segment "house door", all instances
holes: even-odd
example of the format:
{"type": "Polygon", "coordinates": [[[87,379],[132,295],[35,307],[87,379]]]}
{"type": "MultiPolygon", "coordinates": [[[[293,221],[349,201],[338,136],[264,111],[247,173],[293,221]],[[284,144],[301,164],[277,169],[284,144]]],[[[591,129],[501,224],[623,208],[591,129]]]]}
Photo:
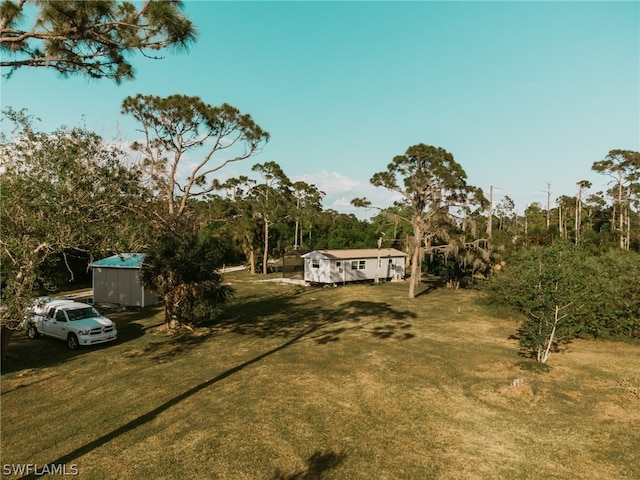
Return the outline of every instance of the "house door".
{"type": "Polygon", "coordinates": [[[343,261],[336,261],[334,264],[334,269],[331,275],[331,280],[335,283],[340,282],[344,283],[345,279],[345,270],[346,266],[343,261]]]}
{"type": "Polygon", "coordinates": [[[386,268],[386,278],[393,278],[395,270],[395,261],[393,258],[389,258],[386,263],[387,263],[386,268]]]}

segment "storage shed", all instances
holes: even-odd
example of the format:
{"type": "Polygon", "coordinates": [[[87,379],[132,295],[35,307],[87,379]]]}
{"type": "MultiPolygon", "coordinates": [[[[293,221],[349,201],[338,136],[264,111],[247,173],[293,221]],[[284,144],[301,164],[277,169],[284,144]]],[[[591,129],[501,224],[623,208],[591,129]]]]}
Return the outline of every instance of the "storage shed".
{"type": "Polygon", "coordinates": [[[404,278],[405,272],[405,260],[407,256],[404,252],[391,248],[383,248],[379,249],[351,249],[329,250],[315,250],[301,256],[304,260],[304,280],[313,283],[344,283],[354,281],[385,279],[399,280],[404,278]]]}
{"type": "Polygon", "coordinates": [[[91,266],[93,271],[93,302],[114,304],[122,306],[135,306],[142,307],[159,304],[159,298],[153,291],[143,287],[140,281],[140,274],[145,254],[137,253],[124,253],[93,262],[91,266]]]}

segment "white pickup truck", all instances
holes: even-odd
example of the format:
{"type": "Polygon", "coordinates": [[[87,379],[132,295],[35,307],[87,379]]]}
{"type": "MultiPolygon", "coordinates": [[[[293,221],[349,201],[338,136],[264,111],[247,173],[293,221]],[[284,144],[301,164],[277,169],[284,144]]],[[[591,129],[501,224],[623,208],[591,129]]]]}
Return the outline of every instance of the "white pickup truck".
{"type": "Polygon", "coordinates": [[[102,315],[91,305],[63,299],[52,299],[45,297],[37,300],[26,319],[27,334],[29,338],[36,338],[43,335],[65,340],[69,348],[73,350],[82,345],[92,345],[117,340],[117,331],[115,323],[102,315]]]}

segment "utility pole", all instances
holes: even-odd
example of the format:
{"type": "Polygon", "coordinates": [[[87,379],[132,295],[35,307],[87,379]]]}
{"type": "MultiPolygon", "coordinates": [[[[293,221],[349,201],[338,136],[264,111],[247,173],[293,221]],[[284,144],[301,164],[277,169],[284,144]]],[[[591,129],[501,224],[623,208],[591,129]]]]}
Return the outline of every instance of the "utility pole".
{"type": "Polygon", "coordinates": [[[562,197],[561,197],[557,199],[558,209],[558,224],[559,234],[560,238],[564,238],[563,217],[563,202],[562,197]]]}
{"type": "Polygon", "coordinates": [[[582,187],[581,182],[577,182],[578,192],[576,197],[575,218],[575,244],[578,245],[579,241],[581,221],[580,216],[581,218],[581,206],[582,204],[581,199],[582,187]]]}
{"type": "Polygon", "coordinates": [[[547,189],[547,204],[546,223],[546,227],[548,231],[550,227],[550,206],[551,188],[551,184],[550,182],[546,182],[548,188],[547,189]]]}
{"type": "Polygon", "coordinates": [[[493,189],[494,189],[493,185],[490,186],[489,203],[489,209],[487,227],[487,233],[490,238],[491,236],[492,232],[492,228],[493,206],[493,189]]]}
{"type": "Polygon", "coordinates": [[[380,263],[381,258],[381,254],[382,236],[385,236],[384,232],[382,232],[380,237],[379,238],[377,243],[378,247],[377,263],[376,270],[375,284],[379,284],[379,271],[381,266],[380,263]]]}

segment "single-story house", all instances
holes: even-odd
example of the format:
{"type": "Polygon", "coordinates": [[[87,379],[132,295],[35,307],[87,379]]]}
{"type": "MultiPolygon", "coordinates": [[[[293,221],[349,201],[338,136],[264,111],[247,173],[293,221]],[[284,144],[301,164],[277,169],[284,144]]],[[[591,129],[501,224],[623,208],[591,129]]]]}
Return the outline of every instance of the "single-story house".
{"type": "Polygon", "coordinates": [[[140,273],[145,255],[140,253],[123,253],[92,262],[90,266],[93,271],[93,302],[113,304],[123,306],[135,306],[142,307],[159,304],[159,297],[151,290],[142,286],[140,279],[140,273]]]}
{"type": "Polygon", "coordinates": [[[404,278],[405,272],[405,263],[407,255],[399,250],[391,248],[382,248],[380,249],[351,249],[315,250],[301,256],[304,260],[304,280],[313,283],[326,283],[331,284],[367,280],[382,280],[386,279],[399,280],[404,278]]]}

